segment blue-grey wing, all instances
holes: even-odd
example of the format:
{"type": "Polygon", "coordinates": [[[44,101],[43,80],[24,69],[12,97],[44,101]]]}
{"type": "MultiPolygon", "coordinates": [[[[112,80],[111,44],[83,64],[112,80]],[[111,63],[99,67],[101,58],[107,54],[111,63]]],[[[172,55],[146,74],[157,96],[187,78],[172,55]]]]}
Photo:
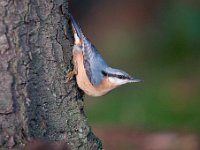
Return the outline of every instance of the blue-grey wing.
{"type": "Polygon", "coordinates": [[[97,50],[89,41],[89,40],[85,38],[84,41],[84,64],[86,71],[86,73],[90,81],[94,86],[98,86],[101,82],[103,80],[104,76],[102,72],[106,67],[107,69],[107,65],[106,63],[99,52],[97,50]]]}

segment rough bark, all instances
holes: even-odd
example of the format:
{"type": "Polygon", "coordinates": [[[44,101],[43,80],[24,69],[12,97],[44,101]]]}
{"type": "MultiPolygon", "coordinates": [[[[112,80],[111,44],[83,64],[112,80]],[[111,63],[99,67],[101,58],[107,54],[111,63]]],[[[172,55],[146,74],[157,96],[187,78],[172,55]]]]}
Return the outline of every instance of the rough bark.
{"type": "Polygon", "coordinates": [[[68,21],[68,4],[67,0],[1,0],[0,3],[0,148],[17,148],[24,147],[28,140],[35,139],[54,141],[63,141],[69,145],[70,149],[102,149],[101,142],[91,131],[88,125],[86,117],[83,110],[83,93],[78,88],[75,79],[66,84],[66,75],[72,68],[72,36],[68,21]]]}

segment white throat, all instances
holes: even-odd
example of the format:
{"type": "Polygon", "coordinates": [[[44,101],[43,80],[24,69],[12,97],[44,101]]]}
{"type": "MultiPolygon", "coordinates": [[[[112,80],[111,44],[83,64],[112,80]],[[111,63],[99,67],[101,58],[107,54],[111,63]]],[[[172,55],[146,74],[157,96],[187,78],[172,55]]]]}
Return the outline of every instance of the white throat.
{"type": "Polygon", "coordinates": [[[124,79],[119,79],[115,77],[110,77],[108,78],[111,83],[117,86],[120,85],[128,83],[128,80],[124,79]]]}

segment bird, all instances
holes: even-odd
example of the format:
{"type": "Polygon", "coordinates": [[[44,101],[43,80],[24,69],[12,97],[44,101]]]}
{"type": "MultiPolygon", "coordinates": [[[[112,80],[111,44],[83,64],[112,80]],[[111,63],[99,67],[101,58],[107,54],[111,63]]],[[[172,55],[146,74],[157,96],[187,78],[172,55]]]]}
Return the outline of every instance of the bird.
{"type": "Polygon", "coordinates": [[[74,39],[74,43],[72,51],[73,62],[74,68],[67,76],[67,81],[71,80],[75,74],[76,78],[76,81],[78,85],[79,88],[84,91],[87,95],[96,97],[98,96],[102,96],[106,94],[112,90],[124,84],[129,83],[141,82],[142,80],[134,78],[124,71],[122,70],[113,68],[109,66],[103,58],[102,56],[97,49],[83,33],[79,25],[75,20],[73,16],[70,13],[69,17],[74,39]]]}

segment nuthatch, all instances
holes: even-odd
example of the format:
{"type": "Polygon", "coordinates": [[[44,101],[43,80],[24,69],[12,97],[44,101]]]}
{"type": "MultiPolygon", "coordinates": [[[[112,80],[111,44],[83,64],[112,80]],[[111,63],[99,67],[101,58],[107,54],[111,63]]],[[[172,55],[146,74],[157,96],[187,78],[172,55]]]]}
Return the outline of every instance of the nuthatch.
{"type": "Polygon", "coordinates": [[[81,29],[72,16],[70,14],[70,19],[74,37],[73,56],[74,70],[67,75],[68,80],[69,80],[74,76],[72,75],[76,75],[77,85],[78,83],[79,88],[83,90],[87,95],[94,96],[99,96],[104,95],[113,89],[121,85],[128,83],[136,82],[140,82],[141,80],[133,78],[128,74],[122,70],[116,69],[109,67],[98,51],[95,47],[83,34],[81,29]]]}

